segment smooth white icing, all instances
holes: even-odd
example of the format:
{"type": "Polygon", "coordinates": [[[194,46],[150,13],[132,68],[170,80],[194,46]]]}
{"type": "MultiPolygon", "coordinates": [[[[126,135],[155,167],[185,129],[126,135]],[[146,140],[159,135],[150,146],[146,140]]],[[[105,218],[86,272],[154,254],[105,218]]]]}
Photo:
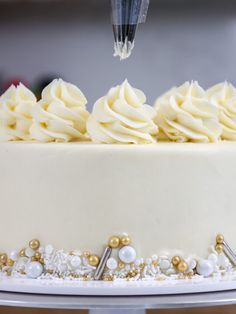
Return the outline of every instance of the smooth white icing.
{"type": "Polygon", "coordinates": [[[178,249],[188,256],[193,253],[202,258],[207,258],[209,245],[214,244],[216,234],[222,233],[232,248],[236,248],[235,226],[236,214],[235,208],[236,148],[235,143],[225,141],[214,144],[175,143],[159,143],[155,145],[107,145],[88,143],[45,143],[9,142],[0,144],[0,164],[1,222],[0,235],[1,239],[0,250],[4,252],[25,247],[30,239],[37,238],[41,240],[42,245],[51,244],[58,248],[70,251],[76,249],[85,250],[101,256],[110,236],[128,233],[132,240],[131,245],[137,250],[137,257],[149,257],[153,254],[167,255],[164,252],[174,253],[178,249]]]}
{"type": "Polygon", "coordinates": [[[221,134],[222,139],[231,140],[236,140],[236,89],[231,83],[225,82],[216,85],[207,90],[207,94],[210,100],[214,105],[219,107],[219,118],[222,125],[222,136],[221,134]]]}
{"type": "Polygon", "coordinates": [[[43,142],[56,141],[65,141],[86,139],[86,122],[89,114],[86,108],[87,101],[83,93],[75,85],[56,79],[49,84],[42,92],[42,98],[33,109],[33,123],[30,130],[32,138],[43,142]]]}
{"type": "Polygon", "coordinates": [[[185,142],[189,141],[196,142],[217,142],[220,136],[222,129],[218,119],[218,110],[217,106],[209,102],[205,91],[200,87],[196,81],[192,82],[187,82],[181,86],[172,89],[156,100],[155,106],[157,113],[155,120],[161,131],[163,133],[170,139],[179,142],[185,142]]]}
{"type": "Polygon", "coordinates": [[[155,110],[150,106],[146,104],[146,97],[142,91],[134,88],[125,80],[122,84],[110,89],[107,95],[101,98],[95,103],[92,114],[90,116],[87,123],[87,129],[90,136],[95,143],[132,143],[136,144],[151,143],[155,142],[154,136],[157,134],[158,129],[152,120],[155,116],[155,110]]]}
{"type": "Polygon", "coordinates": [[[30,138],[29,129],[32,123],[32,109],[36,102],[36,98],[34,94],[27,88],[21,83],[16,87],[13,85],[9,87],[5,93],[0,97],[0,139],[5,141],[10,140],[29,140],[30,138]]]}

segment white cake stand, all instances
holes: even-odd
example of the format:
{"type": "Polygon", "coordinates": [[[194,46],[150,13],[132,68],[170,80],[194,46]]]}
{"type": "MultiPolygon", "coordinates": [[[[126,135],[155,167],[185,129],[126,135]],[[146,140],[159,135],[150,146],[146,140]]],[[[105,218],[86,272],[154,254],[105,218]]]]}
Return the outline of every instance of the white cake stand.
{"type": "Polygon", "coordinates": [[[49,295],[27,294],[20,293],[0,292],[0,306],[24,307],[31,308],[63,309],[78,309],[76,310],[86,309],[90,310],[90,313],[97,314],[103,313],[108,314],[108,313],[117,314],[141,314],[147,309],[166,309],[183,308],[206,307],[229,305],[236,304],[236,290],[233,291],[206,293],[171,295],[151,296],[137,296],[115,297],[76,296],[61,296],[49,295]]]}
{"type": "Polygon", "coordinates": [[[113,282],[101,281],[77,281],[57,279],[49,280],[51,279],[30,279],[20,278],[4,277],[0,279],[0,291],[42,294],[89,296],[115,296],[154,295],[183,294],[207,292],[226,291],[236,289],[236,278],[231,278],[233,279],[219,277],[215,278],[204,278],[202,277],[194,279],[172,280],[164,280],[160,281],[154,280],[134,281],[118,280],[113,282]]]}
{"type": "Polygon", "coordinates": [[[10,306],[40,308],[75,309],[89,309],[91,314],[111,313],[114,314],[144,314],[145,309],[157,309],[212,306],[232,304],[236,304],[236,280],[225,280],[213,278],[209,279],[193,280],[181,280],[170,282],[143,281],[133,282],[80,282],[57,280],[38,280],[26,279],[0,278],[0,306],[10,306]]]}

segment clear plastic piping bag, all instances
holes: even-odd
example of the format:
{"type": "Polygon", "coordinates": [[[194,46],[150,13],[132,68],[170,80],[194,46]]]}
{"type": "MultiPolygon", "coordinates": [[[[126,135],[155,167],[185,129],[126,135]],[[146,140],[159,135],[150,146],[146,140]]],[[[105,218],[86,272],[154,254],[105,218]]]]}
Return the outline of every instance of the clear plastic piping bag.
{"type": "Polygon", "coordinates": [[[114,37],[114,56],[119,56],[121,60],[128,58],[130,55],[134,46],[134,42],[137,28],[139,23],[144,23],[146,19],[149,4],[149,0],[111,0],[112,17],[112,21],[114,37]]]}

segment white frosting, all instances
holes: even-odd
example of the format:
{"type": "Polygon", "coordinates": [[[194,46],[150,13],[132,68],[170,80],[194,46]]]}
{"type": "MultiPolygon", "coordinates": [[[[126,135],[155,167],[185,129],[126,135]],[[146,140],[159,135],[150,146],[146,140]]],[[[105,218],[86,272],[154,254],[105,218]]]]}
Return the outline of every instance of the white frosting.
{"type": "Polygon", "coordinates": [[[110,89],[107,95],[101,98],[95,103],[93,111],[88,120],[87,125],[88,132],[94,142],[101,143],[132,143],[136,144],[151,143],[155,142],[154,136],[158,133],[158,129],[153,120],[156,114],[154,109],[150,105],[145,104],[146,98],[143,92],[134,88],[125,80],[122,84],[110,89]]]}
{"type": "MultiPolygon", "coordinates": [[[[236,248],[235,225],[236,216],[235,205],[236,149],[235,142],[224,141],[215,144],[171,143],[159,143],[155,145],[108,145],[88,143],[49,143],[9,142],[0,144],[0,160],[1,222],[0,234],[1,240],[0,250],[5,253],[14,248],[21,249],[33,238],[38,238],[42,245],[49,243],[58,248],[62,248],[69,252],[75,249],[88,251],[101,257],[110,236],[128,233],[132,239],[131,246],[135,248],[138,258],[145,258],[156,254],[163,257],[169,254],[178,255],[182,252],[184,258],[193,255],[207,259],[208,253],[207,248],[214,243],[216,234],[220,232],[232,248],[236,248]]],[[[50,246],[44,251],[51,251],[50,246]]]]}
{"type": "Polygon", "coordinates": [[[207,90],[207,94],[210,100],[214,105],[219,107],[219,118],[222,125],[222,139],[231,140],[236,140],[236,89],[231,83],[225,82],[216,85],[207,90]]]}
{"type": "Polygon", "coordinates": [[[32,92],[21,83],[16,87],[13,85],[9,87],[5,93],[0,97],[0,140],[27,140],[30,138],[29,129],[32,123],[32,114],[31,116],[33,106],[36,104],[36,98],[32,92]]]}
{"type": "Polygon", "coordinates": [[[217,142],[220,136],[222,128],[218,120],[218,110],[217,106],[209,102],[205,91],[200,87],[196,81],[190,83],[188,82],[179,87],[175,87],[158,99],[155,104],[155,107],[157,111],[157,115],[155,120],[160,129],[169,139],[180,142],[185,142],[189,141],[196,142],[217,142]]]}
{"type": "Polygon", "coordinates": [[[72,140],[86,139],[86,122],[89,114],[86,108],[87,101],[83,93],[75,85],[65,82],[60,79],[55,79],[42,91],[42,98],[33,109],[33,124],[30,130],[33,139],[45,142],[54,141],[64,141],[66,142],[72,140]]]}

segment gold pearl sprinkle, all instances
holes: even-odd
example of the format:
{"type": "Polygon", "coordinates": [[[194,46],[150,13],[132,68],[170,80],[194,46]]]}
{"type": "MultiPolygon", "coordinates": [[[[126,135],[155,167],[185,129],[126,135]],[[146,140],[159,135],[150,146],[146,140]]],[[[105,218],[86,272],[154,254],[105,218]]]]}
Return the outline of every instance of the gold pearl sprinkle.
{"type": "Polygon", "coordinates": [[[7,263],[8,258],[7,254],[4,253],[0,255],[0,263],[5,264],[7,263]]]}
{"type": "Polygon", "coordinates": [[[124,246],[126,246],[130,244],[131,242],[131,240],[129,236],[122,236],[121,239],[121,244],[124,246]]]}
{"type": "Polygon", "coordinates": [[[21,257],[25,257],[25,249],[22,249],[19,253],[20,258],[21,257]]]}
{"type": "Polygon", "coordinates": [[[217,244],[223,244],[224,240],[224,236],[222,234],[218,234],[216,238],[216,239],[217,244]]]}
{"type": "Polygon", "coordinates": [[[32,258],[31,256],[31,261],[34,262],[34,261],[38,261],[38,260],[34,255],[32,258]]]}
{"type": "Polygon", "coordinates": [[[87,251],[86,251],[84,252],[83,253],[83,257],[88,258],[90,257],[91,253],[87,251]]]}
{"type": "Polygon", "coordinates": [[[120,244],[120,238],[117,236],[112,236],[109,240],[109,244],[108,242],[109,247],[114,248],[118,248],[120,244]]]}
{"type": "Polygon", "coordinates": [[[187,273],[187,277],[190,279],[194,276],[194,272],[192,270],[187,273]]]}
{"type": "Polygon", "coordinates": [[[123,269],[125,266],[126,265],[122,262],[119,262],[118,267],[121,269],[123,269]]]}
{"type": "Polygon", "coordinates": [[[216,244],[215,249],[217,252],[218,254],[219,252],[219,254],[223,252],[223,245],[221,244],[216,244]]]}
{"type": "Polygon", "coordinates": [[[127,278],[131,278],[135,277],[138,273],[138,272],[134,270],[135,271],[131,271],[129,273],[128,271],[127,278]]]}
{"type": "Polygon", "coordinates": [[[39,260],[38,260],[43,266],[44,264],[44,259],[42,258],[39,260]]]}
{"type": "Polygon", "coordinates": [[[34,256],[36,259],[36,260],[40,260],[42,255],[41,254],[40,252],[36,252],[34,256]]]}
{"type": "Polygon", "coordinates": [[[187,271],[188,269],[188,265],[185,261],[181,261],[178,265],[177,268],[179,272],[183,273],[187,271]]]}
{"type": "Polygon", "coordinates": [[[103,277],[103,280],[106,281],[113,281],[114,279],[115,278],[111,275],[107,275],[103,277]]]}
{"type": "Polygon", "coordinates": [[[175,266],[179,266],[177,265],[181,262],[181,258],[178,256],[174,256],[172,259],[172,264],[175,266]]]}
{"type": "Polygon", "coordinates": [[[94,255],[91,255],[89,258],[89,264],[92,266],[98,266],[100,260],[98,256],[94,255]]]}
{"type": "Polygon", "coordinates": [[[14,261],[12,259],[8,259],[7,261],[7,265],[11,267],[14,265],[14,261]]]}
{"type": "Polygon", "coordinates": [[[29,247],[34,250],[36,250],[40,247],[40,243],[39,240],[35,239],[31,240],[29,243],[29,247]]]}

